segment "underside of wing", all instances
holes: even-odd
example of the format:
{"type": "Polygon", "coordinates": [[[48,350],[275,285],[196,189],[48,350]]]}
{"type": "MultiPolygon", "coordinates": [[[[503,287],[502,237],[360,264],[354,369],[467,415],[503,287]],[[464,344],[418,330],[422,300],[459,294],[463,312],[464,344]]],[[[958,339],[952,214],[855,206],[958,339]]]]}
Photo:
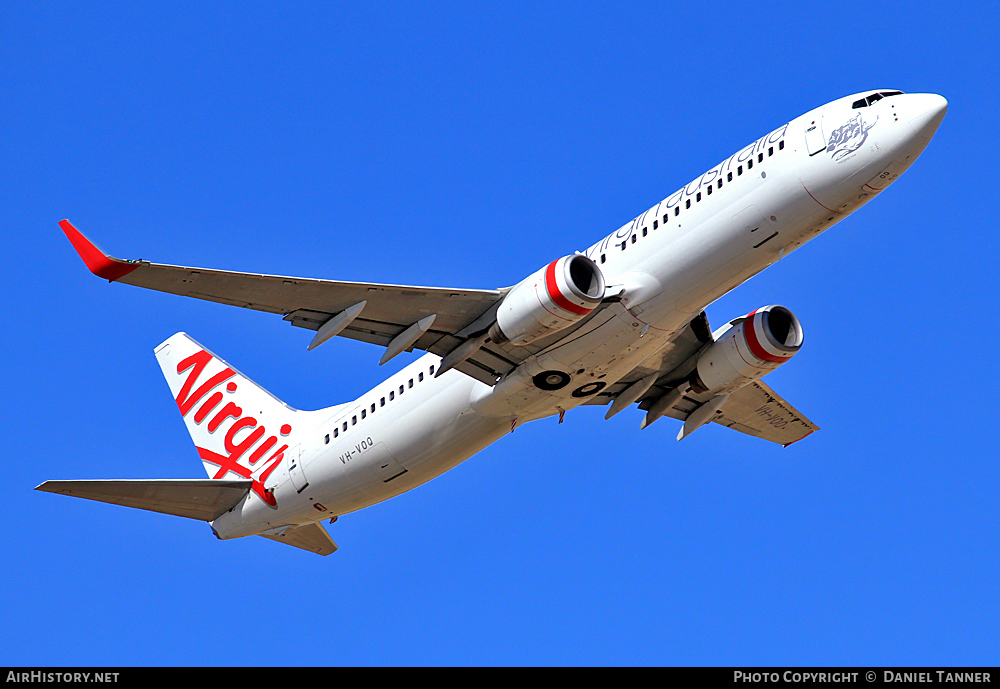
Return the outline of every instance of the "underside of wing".
{"type": "Polygon", "coordinates": [[[713,420],[719,424],[740,432],[786,446],[798,441],[819,429],[816,425],[799,412],[761,381],[756,381],[731,394],[720,414],[713,420]]]}
{"type": "MultiPolygon", "coordinates": [[[[685,421],[697,409],[712,400],[712,394],[694,392],[685,383],[696,367],[700,355],[714,341],[706,315],[702,312],[683,329],[654,357],[590,400],[587,404],[606,404],[613,401],[620,405],[637,401],[640,410],[685,421]],[[641,393],[628,395],[638,387],[642,389],[641,393]]],[[[723,405],[710,419],[714,422],[737,431],[786,446],[799,441],[819,428],[761,381],[756,380],[729,394],[723,405]]],[[[614,404],[607,417],[620,411],[614,404]]]]}
{"type": "Polygon", "coordinates": [[[292,325],[317,332],[310,349],[337,335],[386,347],[383,363],[400,352],[421,349],[444,357],[475,340],[476,349],[450,366],[490,386],[530,357],[556,342],[599,325],[613,315],[604,307],[618,300],[618,296],[610,297],[578,323],[526,345],[493,342],[485,335],[496,320],[497,309],[510,288],[490,290],[458,289],[350,282],[233,272],[119,259],[106,255],[66,219],[59,224],[91,272],[110,281],[281,315],[292,325]]]}
{"type": "Polygon", "coordinates": [[[247,494],[252,484],[250,479],[160,479],[156,480],[61,480],[47,481],[36,487],[36,490],[82,498],[211,522],[239,503],[247,494]]]}
{"type": "MultiPolygon", "coordinates": [[[[413,332],[416,337],[405,341],[401,351],[420,349],[444,355],[473,335],[489,326],[505,290],[456,289],[338,281],[236,272],[152,263],[147,261],[125,261],[105,254],[66,219],[59,224],[92,273],[108,280],[173,294],[281,315],[294,326],[318,331],[341,315],[342,324],[334,334],[387,347],[409,332],[419,323],[428,323],[427,327],[413,332]]],[[[518,364],[494,349],[485,348],[456,368],[490,384],[518,364]]]]}

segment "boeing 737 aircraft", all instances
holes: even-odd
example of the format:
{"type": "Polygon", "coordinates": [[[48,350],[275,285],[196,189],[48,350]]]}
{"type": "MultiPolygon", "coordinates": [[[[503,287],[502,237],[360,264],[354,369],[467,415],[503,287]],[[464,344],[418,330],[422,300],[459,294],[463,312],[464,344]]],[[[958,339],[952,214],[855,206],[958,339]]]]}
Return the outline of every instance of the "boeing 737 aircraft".
{"type": "Polygon", "coordinates": [[[678,440],[709,422],[787,446],[818,429],[760,379],[793,357],[803,343],[803,328],[788,307],[767,305],[712,330],[703,311],[709,304],[864,205],[899,177],[923,151],[945,115],[948,103],[939,95],[880,90],[848,96],[816,108],[756,140],[585,250],[557,258],[508,289],[452,289],[344,282],[221,271],[115,259],[102,252],[65,219],[60,225],[90,271],[107,280],[281,315],[290,325],[315,331],[309,350],[339,335],[385,347],[380,364],[414,347],[428,353],[354,401],[315,411],[298,411],[267,392],[186,334],[177,332],[154,351],[210,479],[46,481],[37,489],[208,521],[219,539],[259,535],[326,556],[338,548],[320,522],[378,503],[431,480],[529,421],[559,415],[581,405],[610,405],[606,419],[635,403],[643,412],[642,429],[665,415],[682,421],[678,440]]]}

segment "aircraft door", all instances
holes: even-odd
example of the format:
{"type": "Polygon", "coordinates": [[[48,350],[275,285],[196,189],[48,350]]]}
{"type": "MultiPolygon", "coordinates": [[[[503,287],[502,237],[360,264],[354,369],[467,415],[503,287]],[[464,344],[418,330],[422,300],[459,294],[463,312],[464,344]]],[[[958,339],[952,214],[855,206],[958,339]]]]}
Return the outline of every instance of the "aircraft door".
{"type": "Polygon", "coordinates": [[[816,110],[806,116],[804,121],[805,131],[805,140],[807,152],[811,157],[825,150],[827,145],[822,125],[822,110],[816,110]]]}
{"type": "Polygon", "coordinates": [[[292,483],[297,492],[300,493],[309,485],[302,466],[301,445],[298,444],[286,452],[288,471],[292,483]]]}

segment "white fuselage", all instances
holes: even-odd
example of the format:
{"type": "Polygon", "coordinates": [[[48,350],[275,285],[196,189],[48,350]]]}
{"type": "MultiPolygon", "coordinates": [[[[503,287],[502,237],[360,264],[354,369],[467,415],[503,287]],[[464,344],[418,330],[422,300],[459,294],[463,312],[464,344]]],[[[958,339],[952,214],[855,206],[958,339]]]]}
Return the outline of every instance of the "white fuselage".
{"type": "Polygon", "coordinates": [[[863,94],[843,98],[805,114],[751,144],[583,252],[599,265],[611,293],[624,290],[621,301],[604,309],[571,336],[532,357],[492,387],[455,370],[433,377],[441,358],[428,353],[353,402],[308,414],[316,423],[296,448],[307,486],[299,492],[284,463],[267,482],[277,501],[276,509],[251,496],[238,508],[212,523],[221,538],[249,535],[291,524],[303,524],[358,510],[409,490],[450,469],[525,422],[562,412],[588,401],[571,393],[591,383],[610,385],[669,346],[672,337],[709,304],[859,208],[898,177],[921,153],[943,117],[946,106],[943,97],[927,94],[893,95],[861,108],[851,107],[863,94]],[[569,373],[573,382],[557,391],[542,391],[531,383],[532,376],[551,369],[569,373]]]}

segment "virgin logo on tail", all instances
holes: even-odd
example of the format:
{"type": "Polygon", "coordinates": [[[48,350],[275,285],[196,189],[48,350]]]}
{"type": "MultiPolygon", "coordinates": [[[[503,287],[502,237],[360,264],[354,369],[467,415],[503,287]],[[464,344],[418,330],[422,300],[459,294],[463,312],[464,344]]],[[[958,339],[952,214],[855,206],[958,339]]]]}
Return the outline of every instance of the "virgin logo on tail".
{"type": "MultiPolygon", "coordinates": [[[[201,402],[193,416],[194,423],[200,425],[208,418],[206,432],[213,433],[227,419],[235,419],[224,437],[225,455],[201,447],[192,432],[200,458],[219,467],[212,478],[219,479],[231,472],[253,481],[252,490],[269,506],[277,506],[273,494],[265,490],[264,483],[268,477],[281,462],[288,445],[284,444],[273,451],[267,459],[263,459],[278,442],[278,437],[273,434],[261,442],[268,432],[253,416],[244,416],[241,408],[231,400],[219,407],[225,396],[219,388],[224,382],[228,393],[235,393],[239,385],[231,380],[237,373],[231,368],[227,367],[209,378],[196,388],[196,384],[213,356],[209,351],[201,350],[180,361],[177,366],[178,375],[190,370],[176,400],[181,416],[185,417],[201,402]],[[238,442],[236,436],[245,429],[251,431],[238,442]],[[238,463],[255,446],[245,465],[238,463]]],[[[280,427],[281,436],[286,436],[293,430],[288,423],[280,427]]]]}

